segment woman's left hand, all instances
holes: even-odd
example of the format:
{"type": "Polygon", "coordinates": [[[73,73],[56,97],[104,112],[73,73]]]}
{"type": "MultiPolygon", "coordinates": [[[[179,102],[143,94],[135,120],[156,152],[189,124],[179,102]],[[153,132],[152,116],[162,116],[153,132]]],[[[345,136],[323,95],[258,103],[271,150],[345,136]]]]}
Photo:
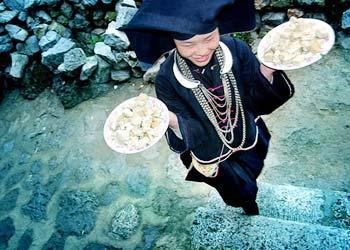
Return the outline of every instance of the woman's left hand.
{"type": "Polygon", "coordinates": [[[272,84],[273,76],[273,72],[277,71],[276,70],[268,67],[266,65],[262,64],[260,64],[260,70],[261,72],[268,81],[272,84]]]}

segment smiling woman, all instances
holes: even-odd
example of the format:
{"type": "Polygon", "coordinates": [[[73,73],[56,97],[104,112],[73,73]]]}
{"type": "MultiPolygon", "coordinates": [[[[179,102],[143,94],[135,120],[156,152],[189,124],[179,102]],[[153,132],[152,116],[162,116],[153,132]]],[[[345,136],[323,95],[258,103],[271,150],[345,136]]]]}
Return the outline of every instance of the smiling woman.
{"type": "Polygon", "coordinates": [[[202,1],[184,0],[180,6],[170,0],[147,0],[141,7],[129,24],[126,31],[140,61],[148,63],[152,63],[165,51],[175,48],[161,66],[156,79],[156,92],[159,99],[164,102],[169,110],[169,128],[166,134],[170,148],[180,154],[181,160],[188,170],[186,180],[204,182],[216,189],[227,205],[243,208],[247,215],[259,214],[259,210],[255,201],[257,192],[256,180],[262,169],[270,138],[267,128],[259,116],[270,113],[289,99],[294,93],[293,87],[284,72],[271,69],[259,63],[250,49],[245,43],[229,36],[220,36],[222,34],[253,29],[255,24],[254,5],[252,0],[206,0],[202,1]]]}
{"type": "Polygon", "coordinates": [[[219,44],[220,38],[218,28],[214,28],[216,29],[208,34],[201,35],[197,35],[189,39],[185,40],[179,40],[175,38],[174,39],[177,50],[182,57],[188,59],[194,64],[201,67],[206,65],[211,59],[215,51],[219,44]]]}

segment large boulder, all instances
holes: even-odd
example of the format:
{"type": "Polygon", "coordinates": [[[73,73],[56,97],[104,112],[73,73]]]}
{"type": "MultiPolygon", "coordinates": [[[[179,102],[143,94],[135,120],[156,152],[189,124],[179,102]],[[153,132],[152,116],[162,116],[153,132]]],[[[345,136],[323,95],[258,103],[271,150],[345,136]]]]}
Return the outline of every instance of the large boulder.
{"type": "Polygon", "coordinates": [[[25,41],[28,35],[28,32],[24,29],[16,25],[11,24],[7,24],[5,27],[5,28],[8,32],[10,37],[16,40],[23,41],[25,41]]]}
{"type": "Polygon", "coordinates": [[[75,47],[75,43],[71,40],[66,38],[61,38],[54,47],[53,47],[46,51],[42,53],[42,58],[41,62],[52,70],[55,70],[64,60],[64,54],[75,47]]]}
{"type": "Polygon", "coordinates": [[[56,228],[60,234],[64,236],[73,235],[80,237],[90,233],[94,227],[96,222],[98,201],[96,196],[94,193],[81,191],[77,190],[69,190],[62,193],[59,199],[59,210],[56,219],[56,228]]]}
{"type": "Polygon", "coordinates": [[[83,66],[81,70],[80,79],[80,80],[84,81],[88,79],[92,74],[94,72],[98,65],[98,61],[96,56],[91,56],[86,59],[86,63],[83,66]]]}
{"type": "Polygon", "coordinates": [[[59,67],[63,66],[62,67],[63,71],[73,71],[81,66],[86,63],[87,59],[86,58],[85,52],[80,48],[75,48],[71,50],[64,54],[64,62],[59,67]]]}
{"type": "Polygon", "coordinates": [[[17,16],[18,12],[19,11],[14,11],[4,10],[6,11],[1,11],[0,14],[0,24],[3,23],[7,23],[11,21],[11,20],[17,16]]]}
{"type": "MultiPolygon", "coordinates": [[[[116,6],[116,10],[117,14],[116,19],[116,29],[122,28],[123,27],[129,23],[129,22],[136,13],[137,11],[136,5],[132,6],[131,7],[129,2],[128,4],[129,1],[120,1],[116,6]]],[[[134,3],[132,0],[131,3],[132,1],[134,5],[134,3]]]]}
{"type": "Polygon", "coordinates": [[[130,43],[125,33],[116,29],[116,22],[112,21],[114,22],[109,23],[108,27],[106,31],[103,36],[104,38],[104,43],[110,46],[116,50],[118,51],[122,51],[127,49],[129,47],[130,43]]]}
{"type": "Polygon", "coordinates": [[[15,52],[16,53],[11,53],[11,64],[10,75],[16,78],[22,78],[24,70],[29,61],[29,57],[27,55],[23,55],[15,52]]]}
{"type": "Polygon", "coordinates": [[[108,234],[110,237],[118,240],[122,240],[129,239],[136,231],[140,224],[140,217],[138,209],[132,204],[128,204],[115,214],[111,224],[110,231],[108,234]]]}
{"type": "Polygon", "coordinates": [[[40,51],[40,47],[39,46],[37,37],[35,35],[31,35],[25,42],[26,43],[18,43],[16,47],[17,48],[17,52],[30,56],[40,51]]]}
{"type": "Polygon", "coordinates": [[[26,10],[27,9],[33,6],[39,0],[4,0],[5,5],[9,8],[13,10],[20,11],[26,10]]]}
{"type": "Polygon", "coordinates": [[[346,10],[344,13],[343,11],[342,18],[342,28],[345,29],[350,28],[350,9],[346,10]]]}
{"type": "Polygon", "coordinates": [[[61,37],[57,32],[53,31],[49,31],[42,37],[41,38],[39,42],[39,45],[42,51],[46,51],[50,48],[54,46],[59,40],[61,37]]]}

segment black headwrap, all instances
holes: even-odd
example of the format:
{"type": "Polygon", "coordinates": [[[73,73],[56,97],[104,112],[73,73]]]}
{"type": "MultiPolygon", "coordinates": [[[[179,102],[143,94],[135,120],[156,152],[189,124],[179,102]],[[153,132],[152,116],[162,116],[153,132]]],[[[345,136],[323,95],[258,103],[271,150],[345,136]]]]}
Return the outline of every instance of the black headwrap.
{"type": "Polygon", "coordinates": [[[173,38],[181,38],[178,40],[185,40],[190,38],[195,35],[209,33],[219,26],[220,34],[253,30],[255,26],[255,19],[254,0],[144,0],[140,8],[127,26],[123,28],[129,38],[131,45],[135,51],[139,61],[149,64],[153,64],[163,53],[168,51],[175,47],[173,38]]]}

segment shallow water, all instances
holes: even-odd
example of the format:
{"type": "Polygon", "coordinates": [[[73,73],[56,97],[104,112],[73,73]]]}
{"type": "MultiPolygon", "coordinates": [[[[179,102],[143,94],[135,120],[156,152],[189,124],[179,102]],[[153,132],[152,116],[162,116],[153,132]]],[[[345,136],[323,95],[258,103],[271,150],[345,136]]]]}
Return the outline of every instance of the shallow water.
{"type": "MultiPolygon", "coordinates": [[[[0,223],[2,227],[15,229],[8,242],[8,249],[14,249],[25,245],[18,245],[24,232],[33,228],[31,249],[39,249],[54,246],[58,249],[82,249],[92,242],[127,249],[188,249],[191,241],[191,227],[195,209],[208,201],[210,188],[203,184],[184,182],[185,171],[176,155],[170,152],[164,138],[157,144],[145,152],[132,155],[121,155],[112,151],[105,145],[102,133],[104,122],[111,110],[119,103],[142,92],[154,95],[153,85],[146,85],[140,89],[139,84],[128,83],[120,86],[105,96],[85,102],[70,110],[64,110],[54,94],[47,90],[34,101],[23,100],[17,92],[13,92],[0,105],[0,223]],[[9,216],[13,221],[13,226],[3,220],[9,216]]],[[[303,69],[287,72],[296,88],[295,98],[265,119],[272,133],[271,148],[260,181],[276,184],[284,184],[342,191],[350,191],[350,52],[335,48],[320,62],[303,69]]]]}

